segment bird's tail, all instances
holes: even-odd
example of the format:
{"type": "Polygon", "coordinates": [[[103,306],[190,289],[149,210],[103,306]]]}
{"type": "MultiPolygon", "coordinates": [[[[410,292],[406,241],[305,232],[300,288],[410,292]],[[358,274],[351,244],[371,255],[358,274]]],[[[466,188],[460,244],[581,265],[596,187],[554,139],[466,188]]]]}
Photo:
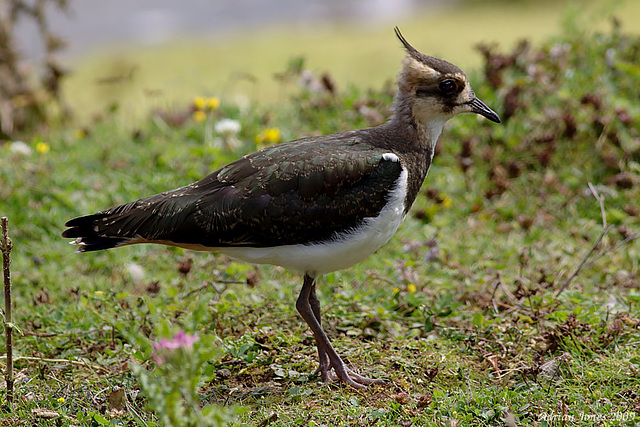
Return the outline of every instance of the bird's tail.
{"type": "Polygon", "coordinates": [[[196,203],[201,196],[197,188],[186,187],[163,193],[93,214],[72,219],[65,223],[68,228],[62,233],[63,237],[76,239],[70,243],[78,246],[77,252],[87,252],[107,249],[115,247],[140,243],[157,243],[175,245],[180,241],[188,241],[200,232],[198,228],[193,226],[193,214],[197,208],[196,203]]]}
{"type": "Polygon", "coordinates": [[[66,222],[64,226],[69,227],[61,235],[66,238],[74,238],[75,240],[69,243],[77,246],[76,252],[85,252],[102,250],[139,242],[140,238],[131,233],[131,227],[125,227],[127,220],[127,216],[130,216],[131,210],[129,205],[123,205],[115,208],[93,214],[72,219],[66,222]]]}

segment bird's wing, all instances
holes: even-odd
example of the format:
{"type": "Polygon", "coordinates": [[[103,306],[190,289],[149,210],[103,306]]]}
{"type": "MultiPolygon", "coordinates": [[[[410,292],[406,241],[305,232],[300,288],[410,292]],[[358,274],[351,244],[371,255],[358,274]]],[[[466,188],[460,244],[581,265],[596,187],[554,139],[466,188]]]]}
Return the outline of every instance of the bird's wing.
{"type": "Polygon", "coordinates": [[[273,146],[241,158],[193,184],[88,216],[74,219],[65,224],[70,228],[62,234],[66,237],[76,237],[81,250],[95,250],[120,245],[143,242],[155,242],[182,246],[225,247],[237,246],[254,247],[266,247],[322,241],[332,238],[336,233],[356,227],[366,218],[376,217],[387,203],[390,192],[394,189],[402,171],[402,166],[397,157],[366,144],[358,133],[349,132],[321,138],[310,138],[273,146]]]}

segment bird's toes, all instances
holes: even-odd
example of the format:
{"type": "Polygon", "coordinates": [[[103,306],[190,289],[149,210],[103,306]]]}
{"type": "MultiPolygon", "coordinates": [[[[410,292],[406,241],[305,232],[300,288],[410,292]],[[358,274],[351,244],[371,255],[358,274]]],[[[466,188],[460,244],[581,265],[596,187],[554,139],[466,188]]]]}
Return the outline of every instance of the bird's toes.
{"type": "Polygon", "coordinates": [[[352,370],[347,368],[347,371],[350,377],[355,381],[361,384],[366,385],[381,384],[385,384],[387,381],[383,379],[376,379],[363,376],[357,373],[352,370]]]}
{"type": "Polygon", "coordinates": [[[368,388],[368,386],[376,384],[384,384],[388,381],[381,379],[375,379],[366,377],[359,374],[350,369],[345,367],[345,368],[341,376],[340,371],[334,368],[329,374],[330,381],[339,381],[344,383],[354,388],[359,389],[364,389],[368,388]]]}

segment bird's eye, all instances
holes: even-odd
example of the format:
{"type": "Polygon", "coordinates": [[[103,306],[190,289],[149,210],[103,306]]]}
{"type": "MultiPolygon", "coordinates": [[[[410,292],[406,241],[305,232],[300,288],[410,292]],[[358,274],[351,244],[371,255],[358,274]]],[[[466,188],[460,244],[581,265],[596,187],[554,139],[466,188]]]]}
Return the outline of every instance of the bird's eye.
{"type": "Polygon", "coordinates": [[[457,89],[457,85],[455,81],[456,80],[448,79],[441,82],[440,81],[439,87],[440,91],[444,94],[453,94],[457,89]]]}

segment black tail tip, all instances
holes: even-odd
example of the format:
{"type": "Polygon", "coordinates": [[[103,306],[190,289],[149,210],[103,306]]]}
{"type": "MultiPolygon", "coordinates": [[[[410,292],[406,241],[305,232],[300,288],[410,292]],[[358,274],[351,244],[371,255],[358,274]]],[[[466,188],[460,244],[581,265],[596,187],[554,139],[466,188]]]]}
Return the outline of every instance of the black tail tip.
{"type": "Polygon", "coordinates": [[[112,237],[101,235],[96,224],[97,219],[103,218],[101,214],[95,214],[76,218],[69,220],[64,224],[68,228],[61,233],[62,238],[76,239],[69,244],[76,246],[76,252],[81,253],[108,249],[125,244],[130,239],[121,237],[112,237]]]}
{"type": "Polygon", "coordinates": [[[76,252],[79,253],[96,251],[108,249],[124,245],[128,239],[119,238],[103,237],[96,236],[92,237],[79,237],[69,244],[76,246],[76,252]]]}

